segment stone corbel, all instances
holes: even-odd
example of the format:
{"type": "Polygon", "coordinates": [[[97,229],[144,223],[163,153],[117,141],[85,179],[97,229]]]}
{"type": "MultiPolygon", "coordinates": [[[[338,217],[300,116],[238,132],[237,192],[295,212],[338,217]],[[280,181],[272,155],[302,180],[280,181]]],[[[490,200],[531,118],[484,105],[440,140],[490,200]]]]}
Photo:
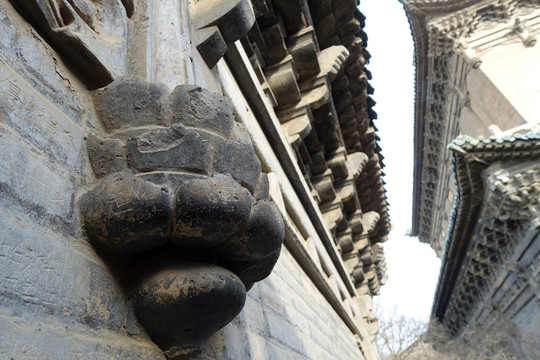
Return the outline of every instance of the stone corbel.
{"type": "Polygon", "coordinates": [[[298,103],[302,98],[297,81],[299,77],[297,69],[292,57],[289,55],[278,64],[266,68],[265,73],[266,79],[276,99],[278,106],[282,107],[293,104],[298,103]]]}
{"type": "Polygon", "coordinates": [[[356,189],[354,181],[350,178],[339,183],[334,184],[336,191],[337,196],[343,204],[344,209],[347,214],[351,214],[360,208],[360,204],[356,193],[356,189]]]}
{"type": "Polygon", "coordinates": [[[384,248],[382,243],[377,243],[372,246],[372,251],[374,255],[374,263],[379,280],[380,285],[384,285],[387,279],[386,269],[386,263],[384,253],[384,248]]]}
{"type": "Polygon", "coordinates": [[[349,173],[353,176],[355,180],[357,180],[369,160],[367,155],[362,152],[354,152],[356,153],[349,154],[347,158],[347,166],[349,173]]]}
{"type": "Polygon", "coordinates": [[[352,231],[349,229],[349,230],[341,234],[337,237],[338,248],[341,250],[342,254],[345,254],[351,252],[354,248],[352,235],[352,231]]]}
{"type": "Polygon", "coordinates": [[[301,143],[306,136],[312,131],[312,115],[308,106],[303,109],[298,109],[304,111],[296,111],[290,114],[290,115],[294,117],[289,118],[286,116],[280,116],[281,127],[287,136],[289,142],[294,149],[298,148],[301,143]]]}
{"type": "Polygon", "coordinates": [[[314,111],[315,123],[315,128],[320,141],[325,150],[329,152],[336,150],[342,145],[341,131],[337,116],[332,101],[328,101],[320,106],[314,111]]]}
{"type": "Polygon", "coordinates": [[[253,25],[255,21],[255,15],[249,0],[230,0],[220,1],[219,6],[213,0],[190,0],[190,12],[193,26],[195,30],[196,47],[209,68],[213,68],[216,64],[225,54],[229,45],[246,35],[253,25]]]}
{"type": "Polygon", "coordinates": [[[304,14],[304,2],[300,0],[274,0],[273,3],[275,7],[284,18],[284,22],[286,26],[288,31],[292,33],[299,31],[301,29],[306,27],[307,22],[306,14],[304,14]]]}
{"type": "Polygon", "coordinates": [[[370,290],[373,295],[378,295],[380,292],[380,285],[378,277],[373,267],[370,267],[365,273],[366,279],[370,290]]]}
{"type": "Polygon", "coordinates": [[[322,203],[325,203],[334,200],[336,197],[336,192],[334,186],[334,180],[333,175],[330,169],[327,169],[325,172],[312,178],[312,182],[315,188],[318,193],[322,203]]]}
{"type": "Polygon", "coordinates": [[[240,123],[235,122],[232,106],[225,97],[194,86],[180,86],[170,93],[164,85],[120,79],[93,94],[96,110],[105,131],[88,137],[87,147],[91,165],[97,179],[90,190],[80,197],[79,206],[84,229],[89,241],[110,267],[132,302],[138,319],[154,342],[161,347],[169,359],[184,359],[196,353],[207,338],[231,321],[243,308],[247,291],[253,284],[269,275],[278,258],[284,235],[284,226],[280,211],[269,195],[269,185],[246,131],[240,123]]]}
{"type": "MultiPolygon", "coordinates": [[[[315,60],[302,53],[304,52],[311,54],[316,45],[308,38],[303,42],[309,44],[303,46],[294,42],[292,48],[295,52],[285,58],[278,64],[272,66],[265,69],[265,74],[270,87],[272,90],[280,107],[295,104],[296,107],[309,106],[315,109],[327,104],[330,99],[330,90],[329,81],[333,80],[343,65],[349,53],[344,46],[333,46],[324,50],[317,54],[317,61],[320,70],[316,75],[309,77],[311,73],[306,70],[306,65],[303,60],[303,54],[309,58],[304,61],[310,63],[315,60]],[[311,50],[306,50],[306,47],[311,50]]],[[[301,35],[298,39],[302,39],[301,35]]]]}
{"type": "Polygon", "coordinates": [[[347,159],[346,150],[343,146],[333,152],[327,155],[327,163],[333,174],[335,181],[338,182],[347,178],[349,175],[347,164],[347,159]]]}
{"type": "Polygon", "coordinates": [[[325,156],[322,150],[318,150],[318,151],[311,153],[310,155],[312,163],[312,171],[313,175],[317,175],[325,172],[328,168],[328,166],[326,162],[325,156]]]}
{"type": "Polygon", "coordinates": [[[287,33],[281,20],[260,30],[261,31],[265,45],[265,53],[266,57],[267,65],[272,65],[277,63],[287,56],[288,52],[287,47],[284,40],[287,34],[287,33]]]}
{"type": "Polygon", "coordinates": [[[357,264],[352,271],[351,276],[353,278],[356,289],[357,288],[361,286],[365,278],[364,270],[362,264],[357,264]]]}
{"type": "Polygon", "coordinates": [[[357,235],[357,234],[361,235],[364,229],[363,230],[362,216],[363,218],[361,209],[357,209],[353,214],[349,215],[348,219],[349,225],[353,233],[353,235],[357,235]]]}

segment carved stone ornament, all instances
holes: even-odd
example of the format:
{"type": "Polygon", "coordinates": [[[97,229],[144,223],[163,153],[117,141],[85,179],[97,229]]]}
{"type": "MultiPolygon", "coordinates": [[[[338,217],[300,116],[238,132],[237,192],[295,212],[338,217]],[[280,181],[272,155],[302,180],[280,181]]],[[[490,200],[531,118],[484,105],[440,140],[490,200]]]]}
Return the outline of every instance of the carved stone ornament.
{"type": "Polygon", "coordinates": [[[13,5],[60,54],[67,62],[75,73],[86,83],[88,87],[93,89],[107,85],[116,78],[124,75],[127,49],[126,41],[127,29],[127,18],[134,12],[133,0],[26,0],[22,1],[10,0],[13,5]]]}
{"type": "Polygon", "coordinates": [[[96,111],[106,131],[106,136],[88,136],[87,147],[93,171],[98,179],[91,190],[82,195],[79,202],[83,225],[89,240],[106,262],[132,299],[137,317],[150,336],[164,351],[169,358],[186,358],[197,351],[206,339],[233,319],[243,308],[247,291],[253,284],[269,275],[278,258],[284,235],[283,221],[277,205],[270,199],[267,176],[261,172],[261,166],[243,125],[235,122],[232,106],[226,98],[195,86],[179,86],[169,93],[164,85],[120,79],[93,93],[96,111]]]}

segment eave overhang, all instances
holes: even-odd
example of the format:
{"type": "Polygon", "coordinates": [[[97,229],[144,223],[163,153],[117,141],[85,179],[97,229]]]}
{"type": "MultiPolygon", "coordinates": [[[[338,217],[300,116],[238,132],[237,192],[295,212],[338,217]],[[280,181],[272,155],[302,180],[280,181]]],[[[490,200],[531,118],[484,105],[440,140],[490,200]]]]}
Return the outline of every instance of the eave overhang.
{"type": "Polygon", "coordinates": [[[511,162],[533,160],[540,158],[540,131],[531,131],[524,135],[508,136],[501,138],[478,139],[462,136],[454,140],[449,146],[453,154],[453,161],[458,191],[445,246],[445,250],[431,314],[442,322],[444,320],[449,303],[454,292],[463,263],[471,246],[471,241],[477,227],[481,226],[482,208],[486,192],[492,190],[486,188],[482,173],[484,169],[497,162],[511,162]]]}
{"type": "Polygon", "coordinates": [[[414,147],[413,190],[413,202],[411,236],[419,236],[419,231],[421,204],[421,197],[423,162],[423,156],[425,144],[426,116],[428,87],[432,85],[429,75],[431,70],[429,64],[429,45],[430,35],[427,28],[427,22],[432,18],[444,16],[452,12],[458,11],[474,4],[478,4],[478,0],[458,0],[424,1],[404,0],[402,2],[411,28],[415,49],[414,59],[416,72],[415,73],[415,106],[414,147]]]}

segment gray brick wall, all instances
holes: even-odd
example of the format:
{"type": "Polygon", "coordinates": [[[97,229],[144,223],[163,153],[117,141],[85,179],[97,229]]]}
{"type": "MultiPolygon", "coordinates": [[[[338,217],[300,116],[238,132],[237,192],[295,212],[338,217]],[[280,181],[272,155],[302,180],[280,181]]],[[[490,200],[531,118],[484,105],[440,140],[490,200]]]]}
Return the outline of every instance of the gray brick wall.
{"type": "Polygon", "coordinates": [[[84,139],[90,107],[87,92],[61,63],[58,56],[40,38],[10,7],[5,1],[0,1],[0,134],[0,359],[163,359],[161,351],[149,340],[105,266],[89,245],[80,230],[74,203],[77,189],[83,188],[90,174],[84,147],[84,139]]]}
{"type": "MultiPolygon", "coordinates": [[[[162,353],[150,340],[135,318],[132,310],[107,268],[87,242],[81,231],[74,203],[79,191],[83,191],[92,178],[84,143],[87,130],[95,126],[88,92],[61,62],[59,56],[14,11],[6,0],[0,1],[0,133],[0,359],[162,359],[162,353]]],[[[252,287],[244,309],[238,317],[209,340],[201,359],[362,359],[352,334],[285,248],[272,276],[252,287]]]]}
{"type": "Polygon", "coordinates": [[[266,279],[254,285],[248,294],[248,299],[243,310],[236,319],[212,337],[208,342],[202,357],[205,360],[225,359],[230,360],[236,359],[317,360],[336,359],[340,360],[355,359],[364,359],[354,340],[353,336],[347,327],[309,279],[289,252],[284,248],[272,274],[266,279]]]}

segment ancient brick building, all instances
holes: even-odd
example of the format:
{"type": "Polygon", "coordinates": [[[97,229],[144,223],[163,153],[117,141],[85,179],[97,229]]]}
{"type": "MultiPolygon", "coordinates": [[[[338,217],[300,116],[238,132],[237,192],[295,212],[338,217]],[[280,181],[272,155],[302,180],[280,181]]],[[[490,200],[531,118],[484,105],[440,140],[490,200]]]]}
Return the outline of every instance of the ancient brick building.
{"type": "Polygon", "coordinates": [[[379,359],[375,341],[378,328],[371,301],[386,279],[383,246],[390,227],[382,176],[383,158],[378,148],[370,78],[364,20],[355,0],[306,1],[260,0],[150,0],[0,0],[0,358],[30,359],[379,359]]]}
{"type": "MultiPolygon", "coordinates": [[[[518,339],[530,338],[539,339],[540,240],[539,236],[540,148],[539,116],[540,108],[540,72],[537,65],[540,58],[540,48],[536,43],[540,28],[540,2],[501,0],[495,1],[411,1],[404,1],[415,41],[416,82],[413,232],[421,241],[429,243],[442,259],[442,267],[432,313],[456,336],[476,327],[492,329],[510,323],[518,339]]],[[[514,345],[520,348],[519,339],[514,345]]]]}

